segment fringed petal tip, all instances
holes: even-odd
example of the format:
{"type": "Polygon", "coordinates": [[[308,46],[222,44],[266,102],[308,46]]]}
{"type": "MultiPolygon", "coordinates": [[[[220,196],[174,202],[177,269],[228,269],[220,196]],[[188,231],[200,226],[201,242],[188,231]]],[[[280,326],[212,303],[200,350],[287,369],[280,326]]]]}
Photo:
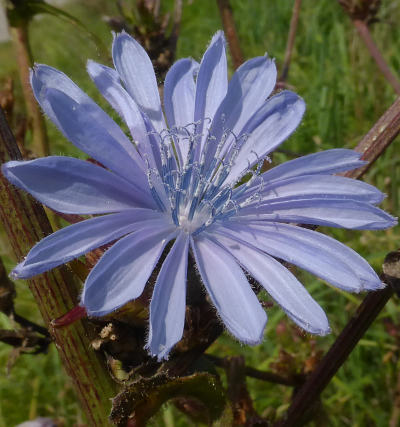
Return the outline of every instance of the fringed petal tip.
{"type": "Polygon", "coordinates": [[[19,263],[9,274],[10,279],[13,280],[23,279],[28,277],[30,276],[24,277],[23,270],[23,269],[25,262],[24,260],[23,262],[19,263]]]}
{"type": "Polygon", "coordinates": [[[302,330],[309,333],[313,335],[322,336],[326,336],[333,332],[328,324],[327,328],[323,329],[312,329],[308,330],[303,327],[305,326],[299,326],[302,330]]]}
{"type": "Polygon", "coordinates": [[[319,327],[312,325],[305,325],[304,323],[300,325],[303,329],[311,334],[321,336],[325,336],[331,333],[332,331],[328,321],[326,317],[326,324],[319,327]]]}
{"type": "Polygon", "coordinates": [[[303,320],[288,312],[282,306],[282,308],[286,313],[291,320],[302,330],[312,335],[323,336],[329,335],[332,331],[327,318],[323,311],[324,318],[318,326],[317,321],[313,324],[308,322],[304,322],[303,320]]]}
{"type": "Polygon", "coordinates": [[[93,60],[92,59],[88,59],[86,62],[86,70],[88,70],[91,66],[95,66],[99,64],[97,63],[93,60]]]}
{"type": "Polygon", "coordinates": [[[213,36],[208,47],[209,47],[215,43],[220,41],[221,42],[225,45],[226,45],[226,41],[225,36],[223,30],[218,30],[213,36]]]}
{"type": "Polygon", "coordinates": [[[379,281],[381,282],[375,284],[375,287],[370,286],[368,287],[364,287],[364,290],[368,291],[372,291],[385,289],[388,285],[388,284],[382,281],[379,281]]]}
{"type": "Polygon", "coordinates": [[[232,331],[231,333],[226,327],[225,329],[233,338],[239,340],[239,342],[245,345],[256,346],[262,343],[262,342],[264,338],[264,333],[266,325],[268,320],[267,317],[266,317],[262,327],[257,335],[258,336],[252,336],[252,337],[248,335],[246,336],[240,336],[236,331],[234,335],[232,331]]]}
{"type": "Polygon", "coordinates": [[[144,348],[152,358],[157,358],[157,362],[160,362],[165,361],[169,359],[169,355],[174,346],[170,347],[160,346],[160,347],[157,352],[156,350],[151,348],[151,344],[149,341],[145,346],[144,348]]]}
{"type": "Polygon", "coordinates": [[[129,34],[124,30],[126,29],[122,29],[122,30],[118,32],[119,31],[111,31],[112,35],[115,37],[117,37],[121,35],[129,35],[127,36],[131,37],[130,34],[129,34]]]}
{"type": "Polygon", "coordinates": [[[327,328],[328,329],[317,331],[315,333],[316,335],[323,336],[330,335],[328,334],[332,333],[332,330],[329,325],[327,328]]]}
{"type": "Polygon", "coordinates": [[[361,288],[361,292],[368,291],[373,291],[380,290],[384,289],[387,285],[379,279],[378,275],[376,281],[361,281],[362,286],[361,288]]]}
{"type": "Polygon", "coordinates": [[[8,179],[9,181],[10,174],[11,176],[9,169],[18,164],[18,161],[12,160],[13,161],[9,161],[1,165],[1,171],[4,177],[8,179]]]}
{"type": "Polygon", "coordinates": [[[35,62],[31,68],[29,68],[31,78],[32,76],[32,75],[36,73],[41,66],[43,66],[43,64],[37,63],[35,62]]]}
{"type": "Polygon", "coordinates": [[[13,170],[15,168],[17,168],[22,165],[28,163],[28,161],[11,160],[1,165],[1,171],[3,175],[10,183],[19,188],[24,188],[21,182],[18,178],[13,170]]]}
{"type": "Polygon", "coordinates": [[[25,260],[18,264],[9,274],[10,279],[15,280],[24,280],[29,279],[38,275],[44,272],[43,269],[40,269],[40,264],[27,264],[27,259],[25,259],[25,260]]]}
{"type": "Polygon", "coordinates": [[[379,209],[382,213],[382,220],[378,222],[373,223],[370,227],[366,228],[366,227],[363,229],[378,230],[382,230],[391,228],[397,225],[398,225],[398,217],[395,217],[380,209],[379,209]]]}
{"type": "Polygon", "coordinates": [[[59,71],[48,65],[35,62],[33,66],[29,69],[30,73],[30,77],[31,87],[33,84],[32,79],[35,78],[41,78],[37,75],[42,71],[50,70],[53,71],[59,71]]]}
{"type": "Polygon", "coordinates": [[[290,319],[296,323],[296,325],[304,331],[313,335],[324,336],[329,335],[332,331],[328,319],[325,313],[321,308],[318,315],[320,321],[315,321],[311,324],[309,321],[305,321],[294,314],[289,312],[282,307],[290,319]]]}

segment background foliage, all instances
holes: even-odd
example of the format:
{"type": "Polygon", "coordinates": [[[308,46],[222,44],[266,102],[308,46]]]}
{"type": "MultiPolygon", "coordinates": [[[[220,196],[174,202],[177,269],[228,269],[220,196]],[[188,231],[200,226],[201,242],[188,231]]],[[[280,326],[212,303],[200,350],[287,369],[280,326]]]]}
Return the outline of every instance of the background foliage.
{"type": "MultiPolygon", "coordinates": [[[[395,94],[379,72],[351,23],[335,0],[303,0],[297,36],[288,82],[307,102],[307,112],[300,129],[281,147],[289,153],[276,153],[272,159],[277,163],[296,155],[336,147],[353,148],[395,98],[395,94]]],[[[399,392],[400,314],[397,299],[392,299],[323,394],[323,409],[315,425],[340,426],[387,426],[395,410],[394,399],[399,392]]],[[[210,352],[221,357],[242,354],[246,357],[246,363],[257,368],[299,372],[312,368],[320,353],[328,348],[357,307],[363,296],[346,294],[298,270],[299,276],[313,296],[327,312],[333,332],[330,336],[322,338],[303,335],[276,306],[268,309],[269,320],[263,344],[254,348],[241,346],[226,334],[211,347],[210,352]]],[[[71,385],[63,371],[54,347],[46,354],[19,357],[9,373],[6,368],[10,358],[10,347],[0,343],[0,427],[8,427],[38,416],[49,416],[68,426],[82,424],[82,415],[74,397],[71,385]]],[[[86,74],[85,65],[88,58],[110,65],[110,52],[97,48],[84,31],[50,16],[37,16],[31,24],[32,51],[36,62],[51,65],[63,71],[108,111],[112,113],[86,74]]],[[[267,53],[276,58],[278,69],[283,60],[293,1],[253,0],[231,0],[245,58],[267,53]]],[[[212,35],[221,25],[215,0],[193,0],[184,4],[181,33],[178,43],[177,57],[191,56],[199,60],[212,35]]],[[[379,271],[385,254],[399,246],[399,228],[385,231],[363,232],[336,230],[323,230],[357,250],[379,271]]],[[[372,32],[377,44],[394,72],[399,76],[400,62],[400,4],[394,0],[383,0],[377,23],[373,25],[372,32]]],[[[365,178],[389,195],[382,206],[394,215],[398,215],[400,190],[398,183],[400,159],[397,140],[382,156],[365,178]]],[[[113,1],[70,1],[63,5],[64,9],[78,18],[109,47],[113,38],[102,16],[118,14],[113,1]]],[[[290,403],[291,388],[248,379],[249,389],[259,412],[265,415],[282,414],[290,403]]],[[[25,283],[17,282],[17,311],[40,323],[40,316],[25,283]]],[[[0,48],[0,90],[7,77],[17,75],[17,68],[11,43],[1,43],[0,48]]],[[[51,150],[53,154],[81,156],[57,131],[54,126],[48,123],[51,150]]],[[[154,425],[177,426],[191,425],[189,421],[170,404],[154,421],[154,425]]],[[[5,239],[0,239],[0,252],[9,269],[15,262],[5,239]]],[[[15,77],[17,113],[23,114],[22,92],[15,77]]],[[[7,317],[0,314],[0,328],[13,328],[7,317]]],[[[173,1],[165,1],[162,6],[167,9],[173,1]]]]}

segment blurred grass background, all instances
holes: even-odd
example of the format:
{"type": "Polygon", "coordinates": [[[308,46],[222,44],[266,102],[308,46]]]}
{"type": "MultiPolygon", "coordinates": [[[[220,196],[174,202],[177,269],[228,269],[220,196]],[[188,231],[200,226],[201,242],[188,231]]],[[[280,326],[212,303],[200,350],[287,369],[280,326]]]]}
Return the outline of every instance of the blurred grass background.
{"type": "MultiPolygon", "coordinates": [[[[298,29],[288,82],[307,102],[307,113],[300,128],[282,147],[292,152],[303,154],[336,147],[352,148],[397,97],[381,75],[351,23],[335,0],[303,0],[298,29]]],[[[392,416],[395,397],[400,391],[398,387],[400,338],[388,333],[385,324],[400,325],[400,312],[397,299],[392,299],[334,379],[322,395],[323,407],[319,419],[311,425],[338,426],[387,426],[392,416]]],[[[25,355],[19,358],[8,374],[5,368],[10,356],[10,347],[0,343],[0,427],[8,427],[38,416],[49,416],[68,426],[83,424],[83,417],[74,398],[72,387],[61,366],[55,349],[51,348],[48,354],[35,356],[25,355]]],[[[209,351],[220,356],[243,354],[248,364],[260,369],[277,369],[284,359],[282,350],[288,353],[291,369],[300,370],[306,360],[311,365],[314,356],[329,347],[356,309],[363,296],[346,294],[331,287],[312,276],[299,271],[298,276],[328,314],[333,332],[330,336],[322,338],[303,335],[288,321],[278,306],[268,309],[269,319],[263,344],[254,348],[241,346],[227,335],[219,339],[209,351]]],[[[51,65],[63,71],[110,113],[107,103],[100,97],[85,71],[85,65],[88,58],[110,65],[110,51],[99,50],[84,31],[53,17],[39,16],[31,24],[32,51],[36,62],[51,65]]],[[[231,0],[243,51],[247,58],[267,53],[276,59],[279,68],[283,61],[293,1],[231,0]]],[[[178,43],[177,57],[191,56],[198,60],[214,32],[222,27],[215,0],[193,0],[184,2],[181,33],[178,43]]],[[[366,232],[320,229],[356,249],[379,273],[385,254],[399,246],[399,228],[385,231],[366,232]]],[[[395,74],[399,77],[400,60],[400,4],[396,0],[383,0],[376,24],[372,28],[373,37],[395,74]]],[[[400,154],[398,139],[379,160],[364,179],[389,195],[382,206],[394,215],[398,215],[400,189],[398,185],[400,154]]],[[[104,0],[69,1],[62,8],[77,17],[109,47],[112,40],[111,32],[101,17],[117,14],[114,1],[104,0]]],[[[291,388],[249,379],[249,389],[259,412],[272,417],[283,414],[290,402],[291,388]]],[[[12,45],[8,42],[0,44],[0,85],[9,76],[15,77],[17,108],[23,111],[23,106],[12,45]]],[[[40,322],[39,313],[25,283],[17,282],[17,311],[33,320],[40,322]]],[[[57,132],[52,124],[48,123],[52,154],[83,156],[57,132]]],[[[154,425],[177,426],[194,425],[169,404],[153,421],[154,425]]],[[[1,255],[9,268],[16,262],[3,238],[0,242],[1,255]]],[[[0,313],[0,328],[13,328],[8,319],[0,313]]],[[[285,161],[286,155],[277,153],[273,162],[285,161]]],[[[167,10],[172,1],[165,1],[162,6],[167,10]]]]}

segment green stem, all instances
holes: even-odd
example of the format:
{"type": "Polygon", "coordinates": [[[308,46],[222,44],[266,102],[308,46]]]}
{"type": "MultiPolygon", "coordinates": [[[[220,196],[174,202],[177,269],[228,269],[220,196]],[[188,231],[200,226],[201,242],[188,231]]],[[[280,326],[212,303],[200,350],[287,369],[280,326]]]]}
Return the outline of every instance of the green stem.
{"type": "MultiPolygon", "coordinates": [[[[50,331],[68,375],[72,378],[75,390],[87,417],[90,426],[109,426],[108,417],[111,407],[111,399],[117,392],[116,385],[112,380],[109,374],[103,357],[92,349],[90,343],[94,336],[94,332],[89,322],[82,320],[64,328],[54,329],[50,331]]],[[[21,260],[35,243],[46,235],[52,232],[48,220],[42,207],[32,200],[30,196],[12,186],[4,177],[0,174],[0,217],[17,259],[21,260]]],[[[79,286],[68,273],[65,268],[60,268],[48,273],[39,275],[28,281],[31,290],[34,296],[46,325],[52,320],[61,316],[77,304],[79,292],[79,286]]],[[[20,160],[21,156],[4,114],[0,108],[0,163],[10,160],[20,160]]]]}
{"type": "Polygon", "coordinates": [[[35,99],[30,85],[29,70],[33,65],[33,60],[29,44],[28,23],[22,23],[16,27],[11,27],[11,33],[15,48],[19,74],[29,120],[32,126],[32,148],[36,156],[45,156],[49,155],[49,147],[45,123],[43,116],[35,99]]]}

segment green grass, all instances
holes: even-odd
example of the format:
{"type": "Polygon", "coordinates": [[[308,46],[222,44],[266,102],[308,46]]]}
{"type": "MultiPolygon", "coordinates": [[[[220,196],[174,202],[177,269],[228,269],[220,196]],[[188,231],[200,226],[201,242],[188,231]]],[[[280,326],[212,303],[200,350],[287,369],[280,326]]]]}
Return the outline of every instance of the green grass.
{"type": "MultiPolygon", "coordinates": [[[[307,102],[307,112],[301,127],[282,147],[302,154],[335,147],[353,147],[395,99],[393,91],[380,74],[350,22],[334,0],[304,0],[288,82],[307,102]]],[[[324,411],[316,425],[339,426],[387,426],[391,416],[399,366],[399,345],[385,330],[382,320],[387,317],[399,325],[400,315],[396,299],[392,299],[322,395],[324,411]]],[[[0,427],[7,427],[37,416],[50,416],[72,426],[80,422],[82,415],[74,398],[71,385],[63,371],[54,348],[46,355],[20,357],[9,374],[4,373],[11,348],[0,344],[0,427]]],[[[248,364],[261,369],[268,369],[278,361],[280,350],[284,349],[296,358],[295,369],[299,369],[312,351],[327,350],[358,306],[363,296],[346,294],[326,285],[309,275],[299,271],[298,275],[315,298],[327,312],[333,332],[330,336],[322,338],[299,334],[277,306],[268,310],[269,320],[263,345],[253,348],[242,346],[226,335],[220,338],[209,350],[221,356],[243,354],[248,364]]],[[[85,71],[86,59],[91,58],[110,65],[109,50],[98,49],[84,31],[51,17],[42,16],[34,21],[31,27],[32,49],[36,62],[49,64],[62,70],[111,113],[110,109],[100,97],[85,71]]],[[[267,53],[275,58],[279,67],[283,60],[292,7],[292,1],[231,0],[244,53],[247,58],[267,53]]],[[[178,57],[191,56],[199,60],[213,33],[221,27],[215,0],[185,2],[178,57]]],[[[348,232],[341,230],[323,230],[360,252],[379,272],[386,253],[398,247],[400,232],[396,229],[386,231],[348,232]]],[[[400,6],[393,0],[383,0],[378,22],[373,28],[373,36],[393,71],[399,70],[400,6]]],[[[400,159],[397,140],[376,163],[365,179],[388,194],[382,206],[395,215],[399,212],[399,190],[398,181],[400,159]]],[[[111,33],[101,18],[102,14],[114,15],[113,2],[103,1],[72,2],[63,8],[76,16],[109,47],[112,38],[111,33]]],[[[291,389],[249,379],[249,387],[257,409],[266,415],[281,415],[287,408],[291,395],[291,389]]],[[[41,321],[36,306],[24,283],[20,282],[18,286],[17,310],[35,321],[41,321]]],[[[18,75],[11,44],[1,44],[0,49],[0,83],[8,75],[18,75]]],[[[53,125],[48,125],[53,154],[82,155],[62,138],[53,125]]],[[[168,404],[165,411],[154,419],[154,425],[177,426],[192,425],[168,404]]],[[[10,250],[3,238],[0,249],[9,267],[14,263],[10,250]]],[[[16,80],[17,111],[23,111],[20,89],[16,80]]],[[[12,327],[7,319],[0,315],[0,327],[12,327]]],[[[286,160],[285,154],[276,154],[273,161],[277,163],[286,160]]]]}

